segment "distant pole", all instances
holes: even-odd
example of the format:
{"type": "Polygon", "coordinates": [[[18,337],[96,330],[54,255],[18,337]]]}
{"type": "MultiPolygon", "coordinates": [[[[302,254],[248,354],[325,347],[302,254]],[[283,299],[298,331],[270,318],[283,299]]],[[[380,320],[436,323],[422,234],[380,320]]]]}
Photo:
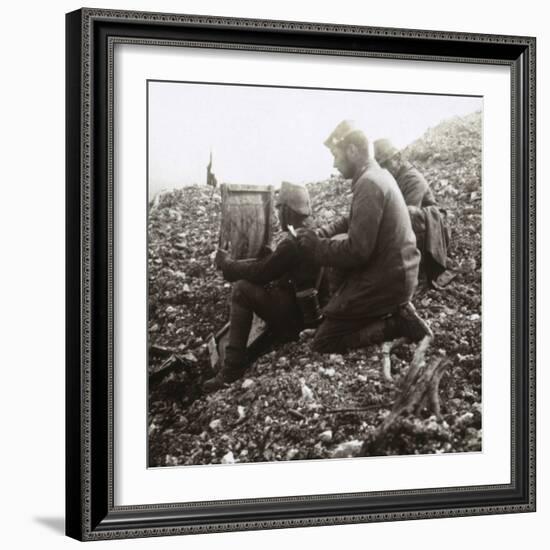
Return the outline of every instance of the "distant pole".
{"type": "Polygon", "coordinates": [[[215,175],[212,171],[212,151],[210,148],[209,164],[208,162],[207,169],[206,184],[210,186],[212,186],[212,190],[211,199],[212,199],[214,192],[215,189],[217,185],[217,179],[215,175]]]}

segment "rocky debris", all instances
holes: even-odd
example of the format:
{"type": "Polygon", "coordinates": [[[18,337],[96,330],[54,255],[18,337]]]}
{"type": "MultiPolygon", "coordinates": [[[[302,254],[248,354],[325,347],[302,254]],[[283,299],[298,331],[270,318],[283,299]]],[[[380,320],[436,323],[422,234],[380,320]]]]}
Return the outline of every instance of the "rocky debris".
{"type": "Polygon", "coordinates": [[[235,459],[233,453],[230,451],[229,451],[222,457],[221,462],[223,464],[233,464],[235,463],[235,459]]]}
{"type": "Polygon", "coordinates": [[[211,430],[217,430],[221,428],[222,424],[222,423],[221,419],[216,419],[211,422],[210,422],[209,426],[211,430]]]}
{"type": "Polygon", "coordinates": [[[362,447],[363,441],[354,440],[339,444],[331,453],[331,458],[348,458],[352,457],[357,456],[362,447]]]}
{"type": "MultiPolygon", "coordinates": [[[[201,383],[213,375],[207,350],[208,337],[222,327],[228,317],[230,288],[212,264],[220,222],[220,192],[205,186],[190,186],[154,197],[149,209],[149,369],[152,374],[174,353],[186,366],[173,370],[159,382],[150,385],[148,417],[150,466],[317,459],[360,455],[363,442],[371,439],[390,413],[414,352],[414,346],[404,344],[391,350],[392,382],[383,379],[381,347],[335,355],[320,355],[309,350],[314,331],[303,331],[298,342],[287,343],[261,357],[248,369],[246,376],[209,395],[202,394],[201,383]]],[[[428,351],[427,364],[443,356],[449,364],[440,382],[441,413],[439,417],[425,409],[397,417],[375,451],[377,455],[390,455],[478,451],[482,450],[481,361],[481,114],[444,121],[406,149],[406,156],[424,173],[446,214],[452,230],[450,261],[457,277],[441,291],[420,287],[413,300],[417,309],[433,328],[436,338],[428,351]]],[[[349,183],[334,177],[328,180],[309,184],[314,213],[321,224],[348,213],[351,199],[349,183]]]]}

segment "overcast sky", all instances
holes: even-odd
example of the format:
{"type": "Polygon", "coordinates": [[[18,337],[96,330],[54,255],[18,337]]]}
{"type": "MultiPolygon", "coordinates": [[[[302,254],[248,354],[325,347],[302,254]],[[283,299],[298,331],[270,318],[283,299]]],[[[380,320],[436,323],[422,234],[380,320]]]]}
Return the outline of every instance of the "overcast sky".
{"type": "Polygon", "coordinates": [[[204,184],[209,156],[212,150],[213,164],[212,169],[220,183],[264,184],[278,186],[284,180],[304,183],[325,179],[336,170],[332,166],[332,154],[322,143],[342,119],[355,119],[371,140],[388,136],[400,149],[419,137],[429,128],[448,118],[482,110],[482,98],[359,91],[342,91],[166,82],[149,82],[149,184],[151,197],[161,189],[171,189],[194,183],[204,184]]]}

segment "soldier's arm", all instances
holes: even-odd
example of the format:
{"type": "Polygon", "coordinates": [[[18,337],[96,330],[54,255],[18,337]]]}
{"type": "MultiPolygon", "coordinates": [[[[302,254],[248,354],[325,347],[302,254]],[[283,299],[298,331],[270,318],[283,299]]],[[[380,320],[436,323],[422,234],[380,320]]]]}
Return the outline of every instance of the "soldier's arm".
{"type": "Polygon", "coordinates": [[[329,224],[323,226],[318,229],[317,232],[318,235],[324,238],[330,238],[338,234],[347,233],[349,225],[349,218],[344,216],[329,224]]]}
{"type": "Polygon", "coordinates": [[[321,239],[316,253],[316,259],[320,264],[345,269],[354,269],[365,265],[369,260],[375,248],[379,234],[379,230],[383,215],[385,198],[383,192],[375,184],[367,184],[359,187],[355,192],[352,204],[352,218],[348,230],[348,238],[340,241],[325,239],[321,239]]]}
{"type": "Polygon", "coordinates": [[[433,193],[430,187],[428,189],[422,200],[422,207],[437,206],[437,204],[433,193]]]}
{"type": "Polygon", "coordinates": [[[399,185],[407,206],[412,206],[419,207],[423,206],[424,199],[427,193],[432,193],[427,182],[423,176],[418,172],[412,172],[412,171],[405,174],[405,175],[399,183],[399,185]]]}
{"type": "Polygon", "coordinates": [[[263,285],[278,279],[287,272],[296,263],[298,252],[297,245],[288,239],[284,239],[279,245],[275,251],[261,259],[255,260],[228,260],[222,268],[222,271],[225,279],[230,282],[234,282],[240,280],[246,280],[252,283],[263,285]]]}

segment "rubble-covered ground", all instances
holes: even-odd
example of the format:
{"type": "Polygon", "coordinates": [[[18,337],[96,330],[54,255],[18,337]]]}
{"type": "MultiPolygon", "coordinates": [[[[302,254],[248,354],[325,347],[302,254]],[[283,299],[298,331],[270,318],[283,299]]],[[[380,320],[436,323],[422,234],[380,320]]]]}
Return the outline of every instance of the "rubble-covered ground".
{"type": "MultiPolygon", "coordinates": [[[[380,346],[344,355],[319,355],[309,350],[312,331],[303,331],[298,342],[288,343],[257,359],[244,378],[208,396],[200,391],[201,382],[212,375],[206,341],[228,319],[230,286],[212,264],[220,222],[220,193],[204,186],[192,186],[158,196],[149,207],[149,372],[155,372],[172,351],[184,361],[166,377],[149,379],[149,466],[250,462],[354,456],[359,452],[362,441],[368,440],[389,412],[396,397],[399,383],[411,360],[414,346],[402,345],[392,354],[393,383],[382,378],[380,346]]],[[[426,414],[405,416],[395,423],[373,452],[378,455],[481,451],[481,113],[444,121],[406,149],[406,156],[427,176],[441,207],[447,211],[452,237],[450,264],[457,277],[441,291],[420,287],[413,301],[419,312],[429,322],[437,337],[428,352],[427,362],[443,355],[450,363],[440,385],[442,419],[426,414]]],[[[316,217],[320,224],[348,211],[351,198],[350,184],[334,178],[309,184],[316,217]]]]}

